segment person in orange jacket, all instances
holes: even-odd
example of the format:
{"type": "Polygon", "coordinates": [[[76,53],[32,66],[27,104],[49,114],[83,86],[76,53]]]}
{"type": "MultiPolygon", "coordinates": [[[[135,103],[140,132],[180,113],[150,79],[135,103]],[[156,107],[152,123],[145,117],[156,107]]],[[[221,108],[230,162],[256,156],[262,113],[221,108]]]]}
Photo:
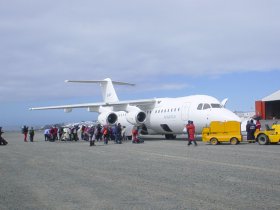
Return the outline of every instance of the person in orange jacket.
{"type": "Polygon", "coordinates": [[[190,121],[187,126],[188,140],[188,147],[193,141],[194,143],[194,145],[197,146],[197,144],[195,138],[195,127],[193,123],[193,121],[190,121]]]}

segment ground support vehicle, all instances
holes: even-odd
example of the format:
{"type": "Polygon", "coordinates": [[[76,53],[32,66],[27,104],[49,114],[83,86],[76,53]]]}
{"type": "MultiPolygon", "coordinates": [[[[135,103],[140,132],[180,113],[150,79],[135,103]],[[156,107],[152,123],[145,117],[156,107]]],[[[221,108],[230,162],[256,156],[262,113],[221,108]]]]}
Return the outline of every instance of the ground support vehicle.
{"type": "Polygon", "coordinates": [[[230,121],[224,122],[216,121],[212,121],[209,127],[207,127],[203,128],[202,133],[202,141],[210,143],[213,145],[216,145],[223,142],[228,142],[233,145],[239,144],[242,140],[241,127],[241,123],[237,121],[230,121]]]}
{"type": "Polygon", "coordinates": [[[267,125],[265,130],[256,130],[255,135],[256,141],[261,145],[273,144],[277,144],[280,140],[280,124],[273,124],[271,128],[267,125]]]}

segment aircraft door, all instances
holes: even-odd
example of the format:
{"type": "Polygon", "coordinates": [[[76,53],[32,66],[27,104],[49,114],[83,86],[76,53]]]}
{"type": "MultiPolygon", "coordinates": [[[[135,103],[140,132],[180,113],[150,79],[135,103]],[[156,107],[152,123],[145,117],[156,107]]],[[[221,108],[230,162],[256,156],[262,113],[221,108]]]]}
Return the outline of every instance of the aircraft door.
{"type": "Polygon", "coordinates": [[[189,111],[191,103],[186,103],[182,106],[181,111],[181,117],[183,121],[189,120],[189,111]]]}
{"type": "Polygon", "coordinates": [[[203,111],[205,115],[206,119],[206,125],[204,126],[209,126],[210,124],[210,118],[211,106],[209,104],[205,103],[203,107],[203,111]]]}

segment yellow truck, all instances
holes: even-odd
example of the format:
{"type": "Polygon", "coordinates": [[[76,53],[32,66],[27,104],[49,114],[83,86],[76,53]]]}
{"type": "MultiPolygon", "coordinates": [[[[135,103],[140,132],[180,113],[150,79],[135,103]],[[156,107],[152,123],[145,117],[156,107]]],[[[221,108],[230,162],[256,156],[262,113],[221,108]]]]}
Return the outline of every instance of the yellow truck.
{"type": "Polygon", "coordinates": [[[255,135],[255,137],[257,141],[260,145],[275,144],[277,144],[280,140],[280,124],[273,124],[271,128],[267,125],[265,130],[256,130],[255,135]]]}
{"type": "Polygon", "coordinates": [[[234,145],[238,144],[242,141],[241,124],[240,122],[234,121],[221,122],[219,121],[212,121],[209,127],[207,127],[203,128],[202,133],[202,141],[205,142],[211,143],[212,145],[216,145],[223,142],[230,142],[230,144],[234,145]]]}

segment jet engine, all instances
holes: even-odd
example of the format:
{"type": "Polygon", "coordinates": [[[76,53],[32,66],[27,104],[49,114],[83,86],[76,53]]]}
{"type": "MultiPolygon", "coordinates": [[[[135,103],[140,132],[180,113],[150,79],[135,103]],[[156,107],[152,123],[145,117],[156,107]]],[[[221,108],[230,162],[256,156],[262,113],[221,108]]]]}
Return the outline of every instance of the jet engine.
{"type": "Polygon", "coordinates": [[[117,114],[116,114],[113,112],[105,112],[101,113],[98,117],[98,122],[103,125],[113,125],[117,122],[118,118],[117,114]]]}
{"type": "Polygon", "coordinates": [[[140,125],[144,123],[146,119],[146,115],[145,112],[136,110],[134,111],[128,112],[126,116],[127,121],[132,124],[135,125],[140,125]]]}

